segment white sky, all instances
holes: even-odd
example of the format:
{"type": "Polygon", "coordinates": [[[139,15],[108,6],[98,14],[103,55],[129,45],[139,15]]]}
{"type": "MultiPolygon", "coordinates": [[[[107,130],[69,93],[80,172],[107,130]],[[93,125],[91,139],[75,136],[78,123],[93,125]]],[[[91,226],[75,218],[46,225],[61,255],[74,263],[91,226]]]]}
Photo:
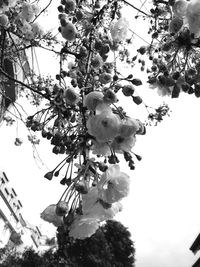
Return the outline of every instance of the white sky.
{"type": "MultiPolygon", "coordinates": [[[[134,152],[141,155],[144,159],[137,163],[135,171],[129,172],[126,163],[121,165],[123,170],[128,171],[132,179],[130,196],[123,201],[124,209],[115,219],[120,220],[132,232],[132,238],[135,242],[137,267],[187,267],[192,265],[196,258],[189,249],[200,230],[200,223],[199,208],[200,196],[199,192],[200,182],[199,172],[200,166],[199,162],[200,154],[200,135],[199,118],[200,110],[199,99],[188,95],[183,95],[177,100],[169,100],[172,111],[170,118],[166,118],[158,127],[148,127],[146,136],[139,136],[134,152]]],[[[16,135],[16,126],[11,128],[2,125],[0,129],[0,169],[6,173],[11,182],[10,186],[14,187],[24,207],[22,212],[25,218],[32,224],[42,225],[42,231],[53,233],[55,228],[39,219],[40,212],[50,204],[56,203],[64,190],[64,187],[59,184],[60,179],[55,177],[53,181],[46,180],[43,176],[48,169],[44,166],[41,171],[33,161],[31,144],[26,139],[24,130],[19,126],[18,136],[23,138],[26,142],[20,147],[13,146],[16,135]]],[[[62,157],[53,154],[48,141],[43,140],[38,149],[40,156],[49,169],[53,169],[62,157]]],[[[139,90],[144,97],[146,103],[163,102],[152,93],[151,89],[144,88],[139,90]]],[[[144,108],[133,107],[130,102],[130,113],[137,118],[137,114],[144,116],[144,108]]],[[[55,71],[56,66],[48,60],[48,65],[53,67],[50,72],[55,71]]],[[[44,55],[40,60],[46,63],[44,55]]]]}

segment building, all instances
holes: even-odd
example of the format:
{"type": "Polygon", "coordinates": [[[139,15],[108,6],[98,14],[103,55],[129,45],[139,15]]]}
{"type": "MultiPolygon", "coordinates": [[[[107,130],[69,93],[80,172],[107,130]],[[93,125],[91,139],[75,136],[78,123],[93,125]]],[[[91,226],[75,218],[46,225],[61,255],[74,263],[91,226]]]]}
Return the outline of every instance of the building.
{"type": "MultiPolygon", "coordinates": [[[[195,255],[200,249],[200,232],[194,241],[191,247],[190,248],[190,249],[195,255]]],[[[191,266],[193,267],[200,267],[200,257],[199,257],[196,262],[191,266]]]]}
{"type": "Polygon", "coordinates": [[[30,225],[23,217],[21,212],[22,208],[22,204],[18,198],[17,194],[14,189],[10,185],[9,180],[4,172],[0,172],[0,247],[3,247],[8,244],[12,246],[29,246],[35,249],[38,249],[40,245],[40,240],[42,236],[41,232],[37,226],[30,225]]]}
{"type": "Polygon", "coordinates": [[[22,50],[19,55],[19,57],[17,61],[10,60],[7,56],[3,60],[2,68],[4,72],[9,76],[7,77],[3,74],[0,75],[0,123],[3,119],[5,113],[8,109],[16,100],[18,92],[18,85],[15,80],[21,81],[23,82],[27,79],[26,75],[29,75],[30,71],[30,68],[26,53],[22,50]]]}

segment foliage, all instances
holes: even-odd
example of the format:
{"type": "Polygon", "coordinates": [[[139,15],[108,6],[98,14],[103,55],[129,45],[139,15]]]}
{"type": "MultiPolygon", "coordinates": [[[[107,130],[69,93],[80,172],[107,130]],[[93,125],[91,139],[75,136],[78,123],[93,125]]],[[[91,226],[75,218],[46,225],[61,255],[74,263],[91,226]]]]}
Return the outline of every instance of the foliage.
{"type": "Polygon", "coordinates": [[[120,222],[109,220],[106,224],[100,227],[93,236],[90,237],[83,240],[76,240],[68,235],[68,233],[63,226],[58,228],[58,232],[57,236],[58,240],[58,250],[54,251],[51,249],[41,253],[39,253],[30,248],[25,249],[22,253],[16,252],[16,249],[6,247],[0,250],[0,266],[3,267],[64,267],[77,266],[83,267],[89,266],[110,267],[130,267],[134,266],[134,252],[135,252],[132,240],[130,238],[130,233],[120,222]]]}
{"type": "Polygon", "coordinates": [[[57,252],[53,252],[52,250],[45,251],[44,253],[39,253],[30,248],[28,248],[21,253],[17,252],[16,251],[15,249],[11,249],[7,247],[0,250],[0,266],[3,267],[63,267],[70,266],[69,264],[68,266],[68,261],[60,258],[57,252]]]}
{"type": "Polygon", "coordinates": [[[74,265],[73,266],[110,266],[121,267],[130,266],[134,266],[134,249],[133,242],[130,238],[130,232],[119,222],[111,220],[108,220],[105,224],[98,229],[95,234],[90,237],[83,240],[76,239],[69,237],[67,229],[63,227],[58,228],[58,242],[60,254],[67,259],[70,258],[74,265]]]}

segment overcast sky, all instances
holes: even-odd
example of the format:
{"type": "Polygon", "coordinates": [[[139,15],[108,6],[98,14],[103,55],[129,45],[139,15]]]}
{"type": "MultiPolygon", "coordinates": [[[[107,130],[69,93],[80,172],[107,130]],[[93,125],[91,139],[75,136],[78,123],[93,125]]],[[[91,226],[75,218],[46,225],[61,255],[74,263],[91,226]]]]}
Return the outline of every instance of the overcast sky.
{"type": "MultiPolygon", "coordinates": [[[[123,201],[124,209],[115,219],[119,219],[132,232],[132,238],[135,242],[137,267],[187,267],[192,265],[196,258],[189,249],[200,230],[200,221],[199,210],[200,196],[199,192],[200,184],[199,165],[200,151],[200,131],[199,122],[200,110],[199,99],[188,95],[181,95],[180,99],[169,101],[172,111],[170,118],[166,118],[158,127],[148,127],[146,136],[139,136],[134,151],[143,157],[142,161],[137,163],[135,171],[129,172],[127,165],[122,163],[122,169],[128,172],[132,179],[130,196],[123,201]]],[[[2,125],[0,132],[0,169],[6,173],[17,193],[23,205],[23,215],[30,223],[42,225],[43,232],[48,229],[53,235],[54,228],[39,219],[39,214],[46,206],[57,202],[64,189],[59,183],[59,178],[55,178],[51,182],[42,177],[47,169],[53,169],[62,157],[52,154],[49,142],[44,140],[38,148],[39,154],[47,167],[38,168],[33,158],[33,149],[26,139],[26,134],[22,128],[18,126],[18,136],[23,138],[25,142],[20,148],[13,145],[16,134],[16,125],[11,128],[2,125]]],[[[163,100],[155,96],[150,89],[143,88],[140,93],[144,95],[145,103],[159,103],[163,100]]],[[[129,114],[137,118],[145,118],[144,107],[136,108],[131,105],[129,109],[129,114]]],[[[50,72],[55,71],[55,66],[50,72]]]]}

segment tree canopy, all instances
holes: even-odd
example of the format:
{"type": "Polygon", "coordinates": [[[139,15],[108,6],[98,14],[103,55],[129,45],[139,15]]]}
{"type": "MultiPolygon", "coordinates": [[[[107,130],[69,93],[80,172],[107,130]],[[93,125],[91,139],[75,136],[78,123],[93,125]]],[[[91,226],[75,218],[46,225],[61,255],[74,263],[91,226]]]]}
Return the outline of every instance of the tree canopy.
{"type": "Polygon", "coordinates": [[[134,251],[135,253],[133,242],[130,238],[130,233],[120,222],[109,220],[106,224],[100,227],[93,236],[90,237],[83,240],[76,240],[68,235],[68,231],[62,226],[59,227],[57,236],[58,240],[58,249],[54,250],[50,249],[42,253],[35,252],[32,248],[28,248],[21,253],[18,252],[14,249],[7,247],[0,250],[0,266],[3,267],[58,267],[81,266],[79,267],[96,266],[103,267],[107,266],[114,267],[130,267],[134,266],[135,259],[134,256],[134,251]]]}

